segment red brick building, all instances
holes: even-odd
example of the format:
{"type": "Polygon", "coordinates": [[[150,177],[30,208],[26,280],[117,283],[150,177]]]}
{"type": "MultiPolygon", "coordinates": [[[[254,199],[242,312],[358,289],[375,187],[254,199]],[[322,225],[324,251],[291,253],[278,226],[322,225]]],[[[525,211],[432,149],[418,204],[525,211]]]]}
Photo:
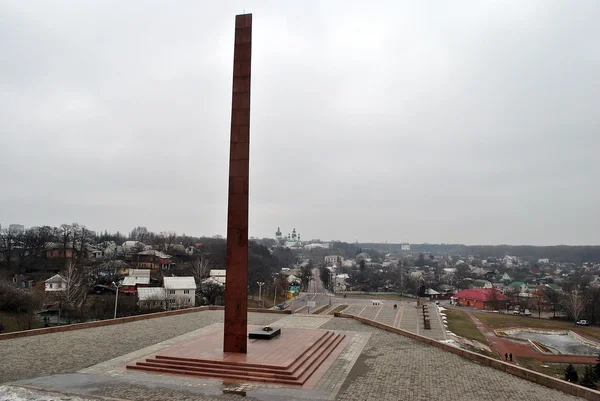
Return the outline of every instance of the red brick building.
{"type": "Polygon", "coordinates": [[[496,309],[503,308],[505,302],[509,300],[503,293],[496,289],[492,288],[475,288],[473,289],[466,289],[461,291],[454,295],[454,298],[457,305],[477,308],[478,309],[496,309]]]}
{"type": "Polygon", "coordinates": [[[69,259],[73,258],[73,253],[74,255],[73,249],[70,245],[65,248],[63,244],[54,244],[47,247],[46,252],[46,258],[51,259],[62,259],[66,258],[69,259]]]}
{"type": "Polygon", "coordinates": [[[159,269],[168,270],[173,264],[172,257],[162,252],[155,250],[146,250],[141,252],[140,252],[133,256],[133,263],[137,268],[159,269]]]}

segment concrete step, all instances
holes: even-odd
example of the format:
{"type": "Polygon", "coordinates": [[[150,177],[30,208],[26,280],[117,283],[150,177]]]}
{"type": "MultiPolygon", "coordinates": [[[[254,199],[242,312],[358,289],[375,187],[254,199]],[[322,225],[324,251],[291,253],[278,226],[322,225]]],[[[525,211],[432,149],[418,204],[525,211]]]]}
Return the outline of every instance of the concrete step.
{"type": "Polygon", "coordinates": [[[133,365],[128,365],[127,368],[145,371],[180,374],[195,376],[266,382],[293,385],[303,385],[344,339],[345,335],[328,331],[322,336],[293,362],[287,366],[273,366],[254,364],[246,364],[242,362],[216,361],[176,357],[158,356],[154,358],[148,358],[133,365]]]}

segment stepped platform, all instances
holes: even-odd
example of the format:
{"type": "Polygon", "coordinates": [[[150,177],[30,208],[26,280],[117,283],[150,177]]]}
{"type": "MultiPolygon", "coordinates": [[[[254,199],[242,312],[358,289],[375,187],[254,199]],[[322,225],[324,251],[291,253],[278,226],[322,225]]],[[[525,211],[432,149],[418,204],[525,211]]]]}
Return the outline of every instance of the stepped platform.
{"type": "MultiPolygon", "coordinates": [[[[311,388],[331,365],[347,344],[346,335],[328,330],[289,328],[282,330],[281,335],[270,340],[248,339],[248,354],[222,352],[223,330],[221,329],[205,333],[194,339],[167,349],[126,366],[126,368],[150,372],[163,373],[221,379],[232,382],[265,382],[294,387],[311,388]]],[[[249,333],[260,328],[260,326],[249,326],[249,333]]]]}

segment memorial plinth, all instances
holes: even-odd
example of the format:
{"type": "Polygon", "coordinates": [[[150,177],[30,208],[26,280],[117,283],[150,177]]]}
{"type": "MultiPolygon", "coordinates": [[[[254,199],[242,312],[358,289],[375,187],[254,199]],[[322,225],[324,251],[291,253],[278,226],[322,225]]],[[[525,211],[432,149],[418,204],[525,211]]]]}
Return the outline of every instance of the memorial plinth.
{"type": "MultiPolygon", "coordinates": [[[[248,340],[247,353],[223,352],[221,340],[222,331],[221,329],[205,333],[194,339],[169,348],[128,365],[127,369],[219,379],[236,382],[266,382],[295,387],[312,388],[346,346],[349,339],[343,334],[321,329],[298,329],[288,330],[268,341],[257,339],[248,340]]],[[[256,330],[262,330],[261,326],[250,326],[248,334],[256,330]]]]}

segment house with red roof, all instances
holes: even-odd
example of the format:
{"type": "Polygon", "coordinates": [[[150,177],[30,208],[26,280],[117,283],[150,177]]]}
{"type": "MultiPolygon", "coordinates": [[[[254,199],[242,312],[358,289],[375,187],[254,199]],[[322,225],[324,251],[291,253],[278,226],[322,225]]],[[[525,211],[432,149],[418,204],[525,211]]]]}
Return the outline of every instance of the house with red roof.
{"type": "Polygon", "coordinates": [[[509,300],[502,292],[494,288],[474,288],[472,289],[466,289],[461,291],[454,295],[455,300],[457,305],[477,308],[478,309],[498,309],[499,307],[503,307],[504,303],[509,300]],[[502,306],[498,304],[502,302],[502,306]]]}

